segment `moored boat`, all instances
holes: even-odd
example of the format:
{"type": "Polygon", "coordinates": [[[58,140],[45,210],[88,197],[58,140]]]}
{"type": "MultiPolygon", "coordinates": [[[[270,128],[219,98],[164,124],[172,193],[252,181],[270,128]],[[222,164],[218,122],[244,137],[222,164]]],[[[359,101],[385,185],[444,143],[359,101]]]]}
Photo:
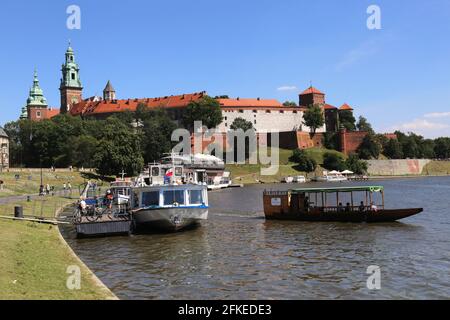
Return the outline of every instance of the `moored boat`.
{"type": "Polygon", "coordinates": [[[167,185],[132,188],[131,203],[132,208],[131,212],[134,220],[138,228],[147,228],[158,229],[164,231],[178,231],[188,227],[198,225],[200,222],[208,219],[208,195],[206,186],[188,184],[186,185],[167,185]]]}
{"type": "Polygon", "coordinates": [[[385,203],[384,188],[381,186],[363,186],[361,187],[335,188],[312,188],[298,189],[287,191],[264,191],[264,210],[266,219],[271,220],[325,221],[352,222],[392,222],[416,215],[422,212],[423,208],[401,209],[385,209],[385,203]],[[356,195],[362,195],[362,201],[355,205],[356,195]],[[341,200],[345,197],[348,201],[344,207],[341,200]],[[380,198],[381,204],[375,205],[376,198],[380,198]]]}

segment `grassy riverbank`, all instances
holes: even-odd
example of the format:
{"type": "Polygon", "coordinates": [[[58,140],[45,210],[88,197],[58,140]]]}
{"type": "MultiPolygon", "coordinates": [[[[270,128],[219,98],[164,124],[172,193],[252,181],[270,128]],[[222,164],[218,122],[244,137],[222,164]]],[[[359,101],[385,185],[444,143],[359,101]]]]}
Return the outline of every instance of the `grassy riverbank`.
{"type": "MultiPolygon", "coordinates": [[[[0,198],[8,197],[18,195],[38,194],[41,181],[41,175],[39,170],[31,170],[23,169],[22,171],[16,172],[6,172],[0,173],[0,180],[4,181],[3,190],[0,190],[0,198]],[[19,175],[19,179],[16,180],[16,175],[19,175]]],[[[62,190],[64,183],[70,183],[74,191],[78,191],[79,186],[83,184],[86,181],[95,177],[96,176],[89,173],[71,172],[70,171],[52,172],[48,169],[43,169],[43,181],[44,185],[54,186],[57,191],[62,190]]]]}
{"type": "MultiPolygon", "coordinates": [[[[291,162],[289,159],[292,155],[292,150],[279,150],[280,156],[280,164],[277,174],[269,176],[261,176],[261,169],[268,166],[263,166],[259,164],[255,165],[227,165],[227,170],[231,172],[234,183],[253,184],[261,182],[266,183],[276,183],[282,181],[285,177],[290,176],[303,175],[307,177],[313,177],[317,175],[322,175],[323,171],[323,157],[326,152],[333,153],[340,155],[345,159],[345,155],[339,152],[322,148],[314,148],[305,151],[317,162],[318,166],[315,172],[308,174],[304,172],[297,170],[296,164],[291,162]]],[[[446,176],[450,175],[450,161],[431,161],[423,170],[422,175],[408,176],[403,175],[395,176],[385,176],[381,177],[373,176],[373,178],[399,178],[410,177],[433,176],[446,176]]]]}
{"type": "Polygon", "coordinates": [[[54,226],[25,222],[0,220],[0,259],[2,263],[0,270],[0,299],[5,300],[15,299],[24,300],[89,300],[110,299],[114,298],[109,291],[99,286],[93,278],[89,270],[80,264],[77,258],[73,256],[69,248],[60,238],[58,229],[54,226]],[[79,266],[81,270],[81,290],[69,290],[66,285],[67,280],[70,275],[67,271],[68,266],[79,266]]]}

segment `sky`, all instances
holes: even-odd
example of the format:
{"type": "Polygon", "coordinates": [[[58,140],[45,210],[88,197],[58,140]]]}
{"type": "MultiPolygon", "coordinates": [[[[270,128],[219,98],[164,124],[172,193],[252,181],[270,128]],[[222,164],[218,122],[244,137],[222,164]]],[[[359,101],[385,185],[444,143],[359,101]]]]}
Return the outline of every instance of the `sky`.
{"type": "Polygon", "coordinates": [[[429,138],[450,135],[450,0],[348,0],[342,1],[326,0],[190,0],[133,0],[123,1],[45,0],[37,1],[3,1],[0,15],[0,125],[18,119],[32,83],[34,68],[38,70],[40,82],[50,106],[59,107],[59,84],[64,54],[70,38],[80,68],[85,97],[100,95],[108,80],[112,82],[119,99],[153,97],[205,91],[211,96],[220,95],[247,98],[273,98],[283,102],[287,100],[298,101],[298,94],[311,85],[326,93],[327,103],[337,106],[347,103],[354,107],[356,115],[366,116],[378,132],[413,131],[429,138]],[[81,30],[67,29],[67,7],[77,4],[81,11],[81,30]],[[369,5],[377,5],[381,11],[381,29],[370,30],[367,26],[369,5]]]}

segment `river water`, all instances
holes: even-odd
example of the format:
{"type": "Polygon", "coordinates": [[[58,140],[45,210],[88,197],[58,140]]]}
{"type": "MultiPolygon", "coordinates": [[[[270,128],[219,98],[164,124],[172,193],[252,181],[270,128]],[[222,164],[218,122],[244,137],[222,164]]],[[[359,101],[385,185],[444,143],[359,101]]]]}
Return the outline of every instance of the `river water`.
{"type": "MultiPolygon", "coordinates": [[[[262,193],[264,189],[283,190],[293,185],[259,185],[210,193],[210,219],[198,228],[175,234],[155,234],[97,239],[75,240],[70,232],[64,232],[69,243],[80,257],[111,290],[121,299],[364,299],[450,299],[450,178],[419,178],[415,179],[397,179],[375,182],[386,188],[386,207],[395,208],[424,207],[425,211],[420,215],[404,220],[400,223],[378,224],[316,223],[267,221],[263,218],[262,193]],[[381,270],[381,290],[368,290],[367,283],[369,266],[379,266],[381,270]]],[[[354,183],[351,185],[363,185],[368,183],[354,183]]]]}

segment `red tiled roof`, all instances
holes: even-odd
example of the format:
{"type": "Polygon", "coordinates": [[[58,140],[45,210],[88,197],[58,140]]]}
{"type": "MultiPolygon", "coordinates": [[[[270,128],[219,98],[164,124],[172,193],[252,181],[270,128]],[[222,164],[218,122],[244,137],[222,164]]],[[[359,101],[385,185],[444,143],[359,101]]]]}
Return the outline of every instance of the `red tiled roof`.
{"type": "Polygon", "coordinates": [[[47,118],[50,119],[60,114],[60,110],[58,109],[48,109],[47,112],[47,118]]]}
{"type": "Polygon", "coordinates": [[[311,86],[312,87],[310,87],[301,93],[300,95],[315,94],[320,94],[324,95],[324,93],[317,89],[311,86]]]}
{"type": "Polygon", "coordinates": [[[346,103],[344,104],[340,107],[340,111],[341,110],[353,111],[354,109],[346,103]]]}
{"type": "Polygon", "coordinates": [[[338,109],[337,107],[327,104],[325,104],[324,107],[325,110],[334,110],[338,109]]]}
{"type": "Polygon", "coordinates": [[[243,99],[239,98],[237,99],[218,99],[218,101],[221,107],[228,108],[241,108],[245,107],[254,108],[283,107],[283,105],[278,101],[274,99],[243,99]]]}
{"type": "Polygon", "coordinates": [[[206,95],[206,92],[201,92],[199,93],[187,94],[183,95],[154,98],[119,100],[110,101],[108,100],[97,101],[85,100],[73,106],[69,112],[73,115],[89,115],[115,113],[129,111],[134,112],[141,103],[146,105],[150,108],[177,108],[186,107],[191,101],[197,101],[206,95]]]}

